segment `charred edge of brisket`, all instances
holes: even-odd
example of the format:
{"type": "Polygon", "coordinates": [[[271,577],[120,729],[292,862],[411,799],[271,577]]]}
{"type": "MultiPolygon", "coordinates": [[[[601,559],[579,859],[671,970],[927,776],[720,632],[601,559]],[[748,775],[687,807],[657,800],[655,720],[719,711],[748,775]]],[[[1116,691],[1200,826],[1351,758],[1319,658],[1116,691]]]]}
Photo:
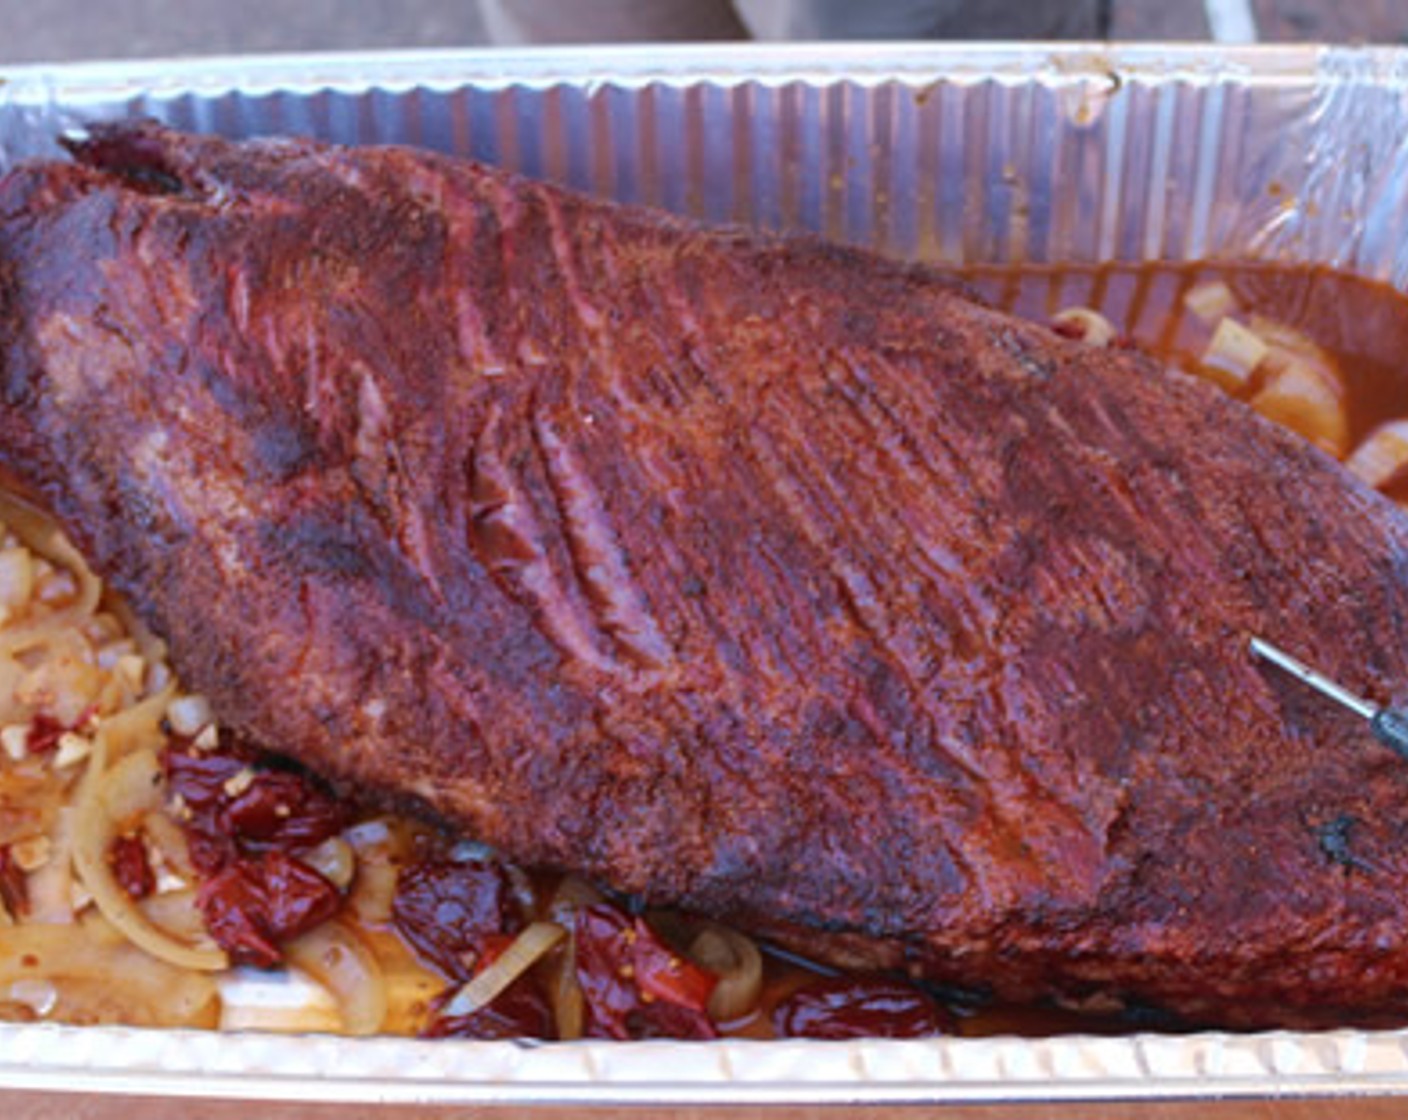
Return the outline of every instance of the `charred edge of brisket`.
{"type": "Polygon", "coordinates": [[[59,136],[59,143],[78,163],[112,175],[137,192],[155,196],[200,196],[207,193],[175,165],[165,147],[156,135],[115,124],[94,123],[85,127],[79,134],[59,136]]]}

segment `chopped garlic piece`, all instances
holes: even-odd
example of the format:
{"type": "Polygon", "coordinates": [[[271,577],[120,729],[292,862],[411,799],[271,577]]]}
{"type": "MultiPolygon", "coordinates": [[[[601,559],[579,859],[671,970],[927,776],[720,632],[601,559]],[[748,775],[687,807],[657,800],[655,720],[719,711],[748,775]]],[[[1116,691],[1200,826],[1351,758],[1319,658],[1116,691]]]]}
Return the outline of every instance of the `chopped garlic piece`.
{"type": "Polygon", "coordinates": [[[195,695],[179,696],[172,700],[167,709],[167,719],[173,731],[179,735],[194,737],[212,720],[212,714],[208,702],[203,696],[195,695]]]}
{"type": "Polygon", "coordinates": [[[0,745],[11,760],[16,761],[21,761],[28,756],[28,728],[23,725],[9,725],[0,730],[0,745]]]}
{"type": "Polygon", "coordinates": [[[208,723],[195,738],[192,743],[193,747],[201,751],[208,751],[215,750],[219,744],[219,734],[217,725],[213,723],[208,723]]]}
{"type": "Polygon", "coordinates": [[[1268,346],[1260,336],[1231,317],[1219,321],[1211,340],[1200,361],[1200,373],[1234,395],[1243,392],[1250,387],[1254,372],[1267,356],[1268,346]]]}
{"type": "Polygon", "coordinates": [[[224,793],[233,798],[239,796],[250,788],[255,778],[255,773],[250,767],[245,767],[234,775],[223,784],[224,793]]]}
{"type": "Polygon", "coordinates": [[[1197,286],[1189,291],[1183,298],[1184,307],[1201,321],[1211,324],[1224,319],[1236,309],[1237,303],[1236,298],[1226,283],[1222,281],[1211,281],[1197,286]]]}
{"type": "Polygon", "coordinates": [[[41,1018],[51,1013],[58,1002],[59,994],[54,982],[44,979],[27,979],[14,980],[9,987],[9,999],[28,1006],[41,1018]]]}
{"type": "Polygon", "coordinates": [[[93,744],[91,740],[73,732],[66,732],[58,739],[58,747],[54,760],[54,765],[59,768],[66,768],[86,759],[91,753],[93,744]]]}
{"type": "Polygon", "coordinates": [[[48,836],[39,835],[16,842],[11,846],[11,853],[15,863],[23,872],[30,873],[36,871],[45,866],[50,860],[53,846],[48,836]]]}

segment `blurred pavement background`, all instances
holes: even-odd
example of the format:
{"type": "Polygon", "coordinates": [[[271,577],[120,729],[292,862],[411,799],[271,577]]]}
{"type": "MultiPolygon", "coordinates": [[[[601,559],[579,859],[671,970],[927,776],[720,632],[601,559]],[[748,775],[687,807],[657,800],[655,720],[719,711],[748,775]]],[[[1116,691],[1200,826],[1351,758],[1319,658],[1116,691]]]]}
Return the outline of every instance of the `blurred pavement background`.
{"type": "MultiPolygon", "coordinates": [[[[0,0],[0,63],[253,52],[473,46],[525,37],[588,40],[656,38],[727,38],[745,35],[744,25],[718,0],[699,0],[706,14],[683,20],[668,13],[678,4],[630,4],[630,0],[104,0],[0,0]],[[645,30],[629,27],[620,14],[628,5],[648,12],[645,30]]],[[[1030,37],[1058,33],[1070,37],[1132,39],[1231,39],[1408,42],[1408,0],[964,0],[963,16],[939,29],[942,36],[1030,37]]],[[[753,12],[753,32],[771,37],[787,36],[776,0],[739,0],[753,12]]],[[[849,11],[871,14],[914,5],[915,0],[852,0],[849,11]]],[[[840,9],[842,0],[820,0],[840,9]]]]}

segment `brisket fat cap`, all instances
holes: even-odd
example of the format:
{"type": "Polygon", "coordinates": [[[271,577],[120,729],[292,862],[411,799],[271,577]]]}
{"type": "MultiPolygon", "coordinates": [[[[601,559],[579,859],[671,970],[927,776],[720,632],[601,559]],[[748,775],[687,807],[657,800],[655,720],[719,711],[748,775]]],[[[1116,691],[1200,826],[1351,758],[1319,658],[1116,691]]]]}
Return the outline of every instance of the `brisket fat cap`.
{"type": "Polygon", "coordinates": [[[237,144],[125,123],[97,128],[71,162],[22,166],[0,185],[0,304],[4,308],[0,467],[12,484],[58,516],[96,566],[170,644],[180,673],[238,732],[346,782],[427,805],[524,863],[581,870],[621,890],[723,916],[841,961],[906,966],[931,978],[1018,999],[1112,990],[1216,1022],[1293,1022],[1319,1008],[1353,1019],[1408,1010],[1408,770],[1350,718],[1252,664],[1246,636],[1259,632],[1381,701],[1408,679],[1403,516],[1317,452],[1208,387],[1129,354],[1091,349],[975,305],[929,271],[818,243],[699,227],[425,153],[271,141],[237,144]]]}

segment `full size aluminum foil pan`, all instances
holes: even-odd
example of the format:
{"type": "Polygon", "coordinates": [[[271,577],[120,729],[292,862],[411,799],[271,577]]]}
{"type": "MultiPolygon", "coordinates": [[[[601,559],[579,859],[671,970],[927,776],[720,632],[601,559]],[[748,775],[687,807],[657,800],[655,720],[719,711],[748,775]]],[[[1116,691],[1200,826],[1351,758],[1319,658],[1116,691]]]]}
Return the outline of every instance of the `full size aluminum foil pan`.
{"type": "MultiPolygon", "coordinates": [[[[0,166],[58,151],[55,135],[96,118],[151,115],[179,126],[237,136],[295,132],[350,143],[405,142],[481,159],[619,200],[648,203],[714,221],[812,231],[893,254],[945,262],[1178,259],[1251,256],[1323,262],[1408,288],[1408,51],[1296,48],[971,46],[961,45],[629,49],[261,58],[12,69],[0,87],[0,166]]],[[[0,1025],[0,1089],[385,1103],[995,1102],[1339,1093],[1408,1093],[1408,1031],[928,1040],[924,1041],[514,1044],[0,1025]]]]}

